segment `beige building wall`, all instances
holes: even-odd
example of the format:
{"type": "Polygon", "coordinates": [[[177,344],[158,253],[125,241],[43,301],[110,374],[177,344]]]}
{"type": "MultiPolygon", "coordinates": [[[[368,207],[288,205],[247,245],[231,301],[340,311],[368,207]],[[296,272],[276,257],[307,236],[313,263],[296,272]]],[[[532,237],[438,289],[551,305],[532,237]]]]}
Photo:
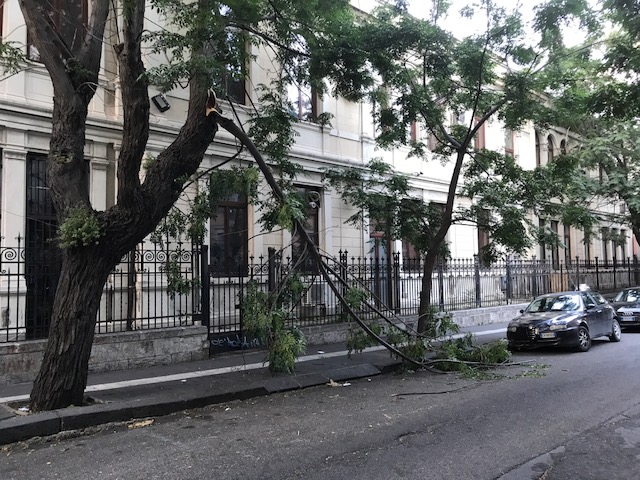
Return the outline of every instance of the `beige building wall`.
{"type": "MultiPolygon", "coordinates": [[[[382,157],[398,170],[411,176],[413,184],[425,200],[444,203],[453,167],[452,161],[444,165],[432,158],[408,158],[408,149],[378,150],[373,140],[375,129],[370,106],[327,95],[320,102],[322,111],[332,114],[331,126],[321,127],[311,122],[300,122],[295,127],[298,135],[290,157],[301,164],[306,174],[298,179],[299,184],[321,188],[321,173],[324,168],[336,166],[360,167],[375,157],[382,157]]],[[[47,154],[53,93],[50,80],[42,64],[30,62],[24,72],[0,80],[0,142],[2,149],[1,209],[0,234],[8,240],[24,233],[26,172],[25,163],[27,153],[47,154]]],[[[111,47],[120,39],[116,19],[112,18],[108,22],[100,79],[90,110],[87,132],[86,156],[90,163],[91,185],[90,198],[95,209],[102,210],[113,204],[117,193],[116,172],[122,127],[122,116],[117,66],[111,47]]],[[[322,193],[320,220],[320,247],[330,255],[337,255],[339,250],[347,250],[350,255],[359,256],[369,253],[369,232],[344,223],[353,212],[334,192],[325,188],[322,193]]],[[[163,113],[151,104],[151,132],[147,153],[156,155],[169,145],[184,121],[188,104],[188,89],[179,87],[164,95],[172,108],[163,113]]],[[[291,233],[281,231],[269,233],[260,231],[260,210],[249,208],[249,255],[265,254],[268,247],[280,248],[289,246],[291,233]]],[[[248,67],[247,91],[254,103],[258,101],[255,86],[268,83],[278,68],[266,50],[253,46],[256,59],[248,67]]],[[[474,225],[455,225],[447,237],[453,257],[469,258],[478,252],[478,236],[474,225]]],[[[514,134],[514,153],[523,168],[536,168],[536,130],[528,124],[514,134]]],[[[7,0],[4,4],[3,30],[6,34],[3,40],[26,44],[26,30],[17,0],[7,0]]],[[[235,153],[237,142],[221,129],[207,151],[201,170],[209,169],[235,153]]],[[[541,164],[548,161],[548,135],[552,137],[554,151],[559,151],[561,139],[567,139],[569,146],[577,140],[565,131],[539,132],[541,164]]],[[[505,149],[505,128],[498,119],[491,119],[485,127],[486,148],[505,149]]],[[[237,106],[238,122],[249,128],[249,106],[237,106]]],[[[161,27],[162,19],[149,9],[146,27],[151,30],[161,27]]],[[[571,242],[577,255],[584,255],[580,232],[571,232],[571,242]]],[[[162,56],[146,55],[145,60],[150,67],[166,61],[162,56]]],[[[593,240],[592,257],[603,255],[601,242],[593,240]]],[[[223,101],[222,108],[226,115],[233,116],[232,110],[223,101]]],[[[626,251],[632,253],[630,229],[626,228],[629,241],[626,251]]],[[[244,153],[236,163],[253,161],[244,153]]],[[[529,252],[540,257],[540,247],[535,247],[529,252]]],[[[619,231],[625,229],[623,225],[610,225],[619,231]]],[[[467,200],[459,198],[457,202],[464,204],[467,200]]],[[[150,96],[159,92],[151,88],[150,96]]]]}

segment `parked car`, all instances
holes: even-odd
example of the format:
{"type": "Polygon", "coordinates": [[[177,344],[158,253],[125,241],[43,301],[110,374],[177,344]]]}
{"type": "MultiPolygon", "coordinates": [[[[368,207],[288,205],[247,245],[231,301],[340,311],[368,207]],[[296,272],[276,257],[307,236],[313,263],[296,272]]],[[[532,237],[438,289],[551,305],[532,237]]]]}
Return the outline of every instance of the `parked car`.
{"type": "Polygon", "coordinates": [[[580,351],[587,351],[591,346],[591,339],[607,336],[613,343],[621,340],[621,329],[616,317],[615,310],[599,293],[590,291],[567,291],[539,296],[533,300],[521,314],[510,322],[507,329],[508,347],[513,350],[546,346],[573,347],[580,351]]]}
{"type": "Polygon", "coordinates": [[[634,327],[640,326],[640,287],[631,287],[621,290],[615,297],[612,302],[612,305],[616,311],[621,328],[634,327]]]}

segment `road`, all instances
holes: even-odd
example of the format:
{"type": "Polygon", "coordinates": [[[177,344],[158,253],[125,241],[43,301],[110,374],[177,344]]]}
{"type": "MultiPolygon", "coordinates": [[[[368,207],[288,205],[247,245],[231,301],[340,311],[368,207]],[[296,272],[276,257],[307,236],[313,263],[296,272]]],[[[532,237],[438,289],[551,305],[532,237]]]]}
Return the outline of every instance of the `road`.
{"type": "Polygon", "coordinates": [[[0,456],[0,479],[54,479],[316,479],[321,480],[368,479],[491,479],[518,480],[532,478],[548,480],[640,478],[640,333],[625,333],[620,344],[597,339],[587,354],[548,350],[514,354],[514,360],[525,365],[498,370],[495,378],[469,379],[426,372],[408,372],[359,380],[340,387],[324,386],[190,411],[156,419],[153,424],[132,429],[116,424],[90,435],[13,447],[0,456]]]}

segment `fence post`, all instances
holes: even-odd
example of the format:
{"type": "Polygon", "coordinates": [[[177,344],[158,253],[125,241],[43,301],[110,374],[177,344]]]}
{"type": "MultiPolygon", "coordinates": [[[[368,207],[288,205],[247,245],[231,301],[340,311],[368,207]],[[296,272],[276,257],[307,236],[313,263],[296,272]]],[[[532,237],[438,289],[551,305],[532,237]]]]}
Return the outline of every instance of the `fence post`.
{"type": "Polygon", "coordinates": [[[276,250],[272,247],[268,247],[268,256],[267,260],[268,274],[268,290],[269,294],[273,294],[276,290],[277,286],[276,273],[276,258],[275,260],[276,250]]]}
{"type": "Polygon", "coordinates": [[[394,300],[395,314],[401,314],[400,299],[400,252],[394,253],[393,270],[393,284],[394,300]]]}
{"type": "Polygon", "coordinates": [[[616,278],[617,275],[616,272],[617,261],[615,257],[613,257],[613,289],[615,290],[617,289],[616,278]]]}
{"type": "Polygon", "coordinates": [[[210,320],[210,277],[208,257],[208,245],[201,245],[199,249],[200,253],[201,301],[201,324],[207,327],[209,332],[210,320]]]}
{"type": "Polygon", "coordinates": [[[631,258],[629,257],[627,257],[627,261],[628,277],[628,286],[632,286],[633,285],[632,281],[631,272],[631,258]]]}
{"type": "Polygon", "coordinates": [[[596,281],[596,290],[599,291],[600,289],[599,267],[599,260],[597,256],[595,257],[596,281]]]}
{"type": "Polygon", "coordinates": [[[533,297],[537,297],[538,295],[538,276],[537,261],[535,256],[534,255],[532,262],[533,269],[532,272],[532,293],[533,297]]]}
{"type": "Polygon", "coordinates": [[[438,280],[439,302],[439,311],[445,311],[444,292],[444,288],[443,267],[443,263],[440,259],[438,262],[438,280]]]}
{"type": "Polygon", "coordinates": [[[511,301],[513,296],[512,287],[512,269],[511,264],[508,257],[507,257],[506,262],[506,296],[507,304],[512,303],[511,301]]]}
{"type": "Polygon", "coordinates": [[[579,258],[580,257],[576,256],[576,263],[575,261],[576,269],[576,289],[579,289],[580,285],[580,275],[579,258]]]}
{"type": "Polygon", "coordinates": [[[481,307],[481,293],[480,270],[480,266],[479,257],[476,255],[474,255],[474,269],[475,285],[476,307],[479,308],[481,307]]]}

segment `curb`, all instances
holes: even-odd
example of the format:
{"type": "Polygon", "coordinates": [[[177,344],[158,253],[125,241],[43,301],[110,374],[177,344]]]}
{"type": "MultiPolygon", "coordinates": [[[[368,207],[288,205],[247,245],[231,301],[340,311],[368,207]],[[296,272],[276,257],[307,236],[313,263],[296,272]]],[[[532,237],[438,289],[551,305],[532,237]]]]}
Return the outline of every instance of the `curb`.
{"type": "Polygon", "coordinates": [[[332,380],[337,382],[380,375],[396,371],[403,363],[390,358],[388,362],[382,361],[377,364],[365,363],[318,372],[268,379],[262,382],[242,388],[233,388],[213,394],[194,395],[185,397],[154,395],[149,399],[125,400],[94,404],[82,407],[73,406],[63,409],[27,415],[18,415],[0,421],[0,445],[8,444],[27,440],[31,438],[54,435],[64,431],[75,430],[96,426],[112,422],[124,422],[139,418],[162,416],[189,409],[258,397],[281,392],[296,390],[327,384],[332,380]]]}

